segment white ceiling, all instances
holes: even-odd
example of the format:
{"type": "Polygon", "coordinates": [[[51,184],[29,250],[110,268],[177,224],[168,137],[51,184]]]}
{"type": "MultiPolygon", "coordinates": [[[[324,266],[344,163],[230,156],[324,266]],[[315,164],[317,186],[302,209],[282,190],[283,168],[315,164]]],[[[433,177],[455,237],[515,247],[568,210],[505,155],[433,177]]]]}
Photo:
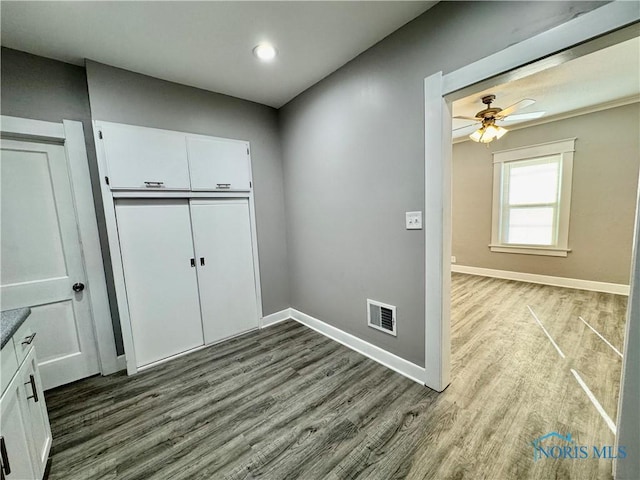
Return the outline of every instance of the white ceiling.
{"type": "MultiPolygon", "coordinates": [[[[505,108],[525,98],[537,100],[535,104],[516,113],[525,113],[539,111],[546,111],[542,120],[504,123],[507,128],[514,125],[529,125],[573,112],[578,113],[586,109],[636,97],[640,94],[640,38],[634,38],[537,73],[478,93],[453,102],[453,116],[473,116],[484,107],[480,99],[487,94],[496,94],[496,100],[492,106],[505,108]]],[[[454,131],[454,138],[460,138],[473,132],[473,128],[454,131]]],[[[472,123],[464,120],[454,120],[453,129],[472,123]]]]}
{"type": "Polygon", "coordinates": [[[85,58],[151,76],[279,107],[403,25],[434,5],[436,1],[353,1],[307,2],[303,1],[259,2],[228,1],[182,2],[104,2],[82,1],[61,2],[3,1],[1,5],[1,42],[3,46],[83,66],[85,58]],[[259,62],[252,54],[253,47],[263,41],[271,42],[280,54],[270,65],[259,62]]]}

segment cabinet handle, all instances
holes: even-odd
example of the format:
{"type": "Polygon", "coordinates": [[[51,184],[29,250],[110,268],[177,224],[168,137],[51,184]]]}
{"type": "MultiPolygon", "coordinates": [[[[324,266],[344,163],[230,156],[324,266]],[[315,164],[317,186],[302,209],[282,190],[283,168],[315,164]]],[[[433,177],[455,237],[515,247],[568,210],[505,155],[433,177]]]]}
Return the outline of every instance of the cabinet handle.
{"type": "Polygon", "coordinates": [[[7,452],[5,440],[3,436],[0,436],[0,451],[2,462],[2,470],[3,474],[9,475],[11,472],[11,470],[7,452]]]}
{"type": "Polygon", "coordinates": [[[200,257],[200,264],[201,266],[205,266],[205,259],[204,257],[200,257]]]}
{"type": "Polygon", "coordinates": [[[36,332],[35,332],[29,336],[25,337],[23,341],[20,343],[23,345],[30,345],[33,341],[36,336],[36,332]]]}
{"type": "Polygon", "coordinates": [[[145,181],[144,183],[147,188],[163,188],[164,186],[164,182],[158,181],[145,181]]]}
{"type": "Polygon", "coordinates": [[[34,399],[35,404],[39,401],[37,389],[34,375],[30,374],[30,381],[24,384],[26,385],[30,385],[32,390],[32,396],[28,396],[27,399],[34,399]]]}
{"type": "Polygon", "coordinates": [[[195,259],[196,258],[191,258],[190,261],[190,265],[191,267],[195,267],[196,266],[195,259]]]}
{"type": "Polygon", "coordinates": [[[217,188],[222,189],[229,189],[231,185],[230,183],[217,183],[217,188]]]}

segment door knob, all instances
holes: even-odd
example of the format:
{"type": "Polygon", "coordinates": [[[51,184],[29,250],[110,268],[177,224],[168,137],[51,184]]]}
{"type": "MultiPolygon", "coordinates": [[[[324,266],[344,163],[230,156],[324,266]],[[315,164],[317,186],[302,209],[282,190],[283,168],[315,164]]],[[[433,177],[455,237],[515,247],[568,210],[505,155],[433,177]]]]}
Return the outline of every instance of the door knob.
{"type": "Polygon", "coordinates": [[[79,282],[80,283],[75,283],[72,287],[72,288],[74,291],[75,292],[80,292],[84,290],[85,286],[84,284],[79,282]]]}

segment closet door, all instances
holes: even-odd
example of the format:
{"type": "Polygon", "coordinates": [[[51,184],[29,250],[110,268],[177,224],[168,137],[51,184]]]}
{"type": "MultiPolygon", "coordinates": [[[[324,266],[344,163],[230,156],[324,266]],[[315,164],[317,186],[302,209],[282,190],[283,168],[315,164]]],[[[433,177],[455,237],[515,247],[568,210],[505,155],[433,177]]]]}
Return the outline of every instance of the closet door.
{"type": "Polygon", "coordinates": [[[248,200],[244,199],[232,200],[191,200],[192,224],[196,253],[205,345],[258,327],[258,317],[248,200]]]}
{"type": "Polygon", "coordinates": [[[116,205],[116,215],[137,367],[192,349],[203,344],[203,340],[197,281],[190,221],[188,200],[154,200],[117,200],[116,205]]]}

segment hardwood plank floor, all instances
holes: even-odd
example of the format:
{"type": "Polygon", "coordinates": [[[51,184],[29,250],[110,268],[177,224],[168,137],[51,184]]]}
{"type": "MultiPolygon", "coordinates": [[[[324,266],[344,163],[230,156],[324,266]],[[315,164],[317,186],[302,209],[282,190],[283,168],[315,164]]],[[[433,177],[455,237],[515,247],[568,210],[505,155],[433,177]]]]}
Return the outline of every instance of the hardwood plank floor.
{"type": "Polygon", "coordinates": [[[572,369],[577,372],[611,419],[616,418],[621,358],[577,317],[581,317],[622,352],[626,297],[465,275],[452,275],[452,383],[444,393],[435,393],[291,320],[191,354],[130,378],[123,374],[88,379],[45,393],[54,435],[50,479],[231,479],[474,479],[500,480],[543,479],[611,479],[611,459],[533,460],[532,440],[549,432],[570,433],[578,445],[613,445],[614,435],[577,381],[572,369]],[[537,317],[557,345],[557,350],[532,315],[537,317]]]}

